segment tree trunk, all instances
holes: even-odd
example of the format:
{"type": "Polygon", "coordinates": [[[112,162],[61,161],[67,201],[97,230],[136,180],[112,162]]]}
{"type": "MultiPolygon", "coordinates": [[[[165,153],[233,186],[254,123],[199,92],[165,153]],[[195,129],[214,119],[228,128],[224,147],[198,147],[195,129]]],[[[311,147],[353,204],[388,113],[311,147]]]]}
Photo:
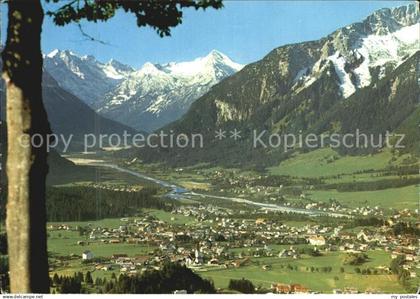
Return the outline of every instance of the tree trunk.
{"type": "Polygon", "coordinates": [[[49,293],[48,260],[47,256],[46,235],[45,182],[48,169],[45,142],[39,148],[34,147],[28,140],[35,135],[37,144],[41,135],[44,140],[50,131],[47,117],[42,100],[42,58],[40,42],[43,18],[44,14],[39,0],[12,0],[8,2],[8,19],[7,38],[5,48],[2,54],[3,64],[3,76],[6,85],[7,113],[7,133],[8,147],[7,160],[8,194],[6,226],[7,230],[10,277],[10,288],[12,293],[49,293]]]}

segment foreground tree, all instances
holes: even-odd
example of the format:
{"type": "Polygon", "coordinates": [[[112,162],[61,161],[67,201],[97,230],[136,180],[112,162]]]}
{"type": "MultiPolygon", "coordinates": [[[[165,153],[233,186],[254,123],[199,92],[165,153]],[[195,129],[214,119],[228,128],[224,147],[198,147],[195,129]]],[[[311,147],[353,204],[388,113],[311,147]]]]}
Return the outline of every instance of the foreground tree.
{"type": "Polygon", "coordinates": [[[8,24],[6,44],[2,54],[3,64],[3,76],[6,86],[7,108],[7,136],[8,146],[7,159],[8,197],[6,222],[8,241],[8,249],[10,276],[10,288],[12,292],[48,292],[49,288],[46,237],[46,216],[44,196],[45,192],[45,179],[48,171],[46,149],[44,145],[38,148],[22,144],[33,136],[46,136],[50,131],[46,113],[42,101],[41,81],[42,75],[42,57],[40,49],[40,38],[43,15],[41,4],[37,1],[15,1],[8,1],[8,24]]]}
{"type": "MultiPolygon", "coordinates": [[[[48,171],[46,146],[45,142],[50,130],[48,119],[42,100],[42,72],[41,33],[44,13],[40,0],[8,0],[7,4],[8,8],[8,23],[6,44],[2,53],[3,67],[3,76],[6,85],[7,109],[7,137],[8,141],[7,158],[8,196],[6,225],[8,238],[8,248],[10,272],[10,288],[12,293],[49,293],[49,284],[46,233],[45,182],[48,171]],[[40,141],[45,141],[39,146],[35,147],[40,141]]],[[[83,32],[80,22],[84,20],[96,22],[105,21],[113,17],[118,8],[135,15],[138,27],[149,26],[155,29],[160,36],[169,36],[171,28],[176,26],[182,22],[182,10],[186,8],[205,9],[210,7],[217,9],[222,7],[222,0],[76,0],[64,1],[62,7],[59,0],[44,0],[48,2],[54,2],[57,9],[53,11],[48,11],[47,15],[52,17],[56,25],[61,26],[71,23],[77,23],[83,35],[93,39],[83,32]]]]}
{"type": "Polygon", "coordinates": [[[255,293],[255,287],[251,281],[243,278],[239,280],[232,279],[230,280],[228,288],[232,290],[235,290],[242,293],[247,294],[251,294],[255,293]]]}

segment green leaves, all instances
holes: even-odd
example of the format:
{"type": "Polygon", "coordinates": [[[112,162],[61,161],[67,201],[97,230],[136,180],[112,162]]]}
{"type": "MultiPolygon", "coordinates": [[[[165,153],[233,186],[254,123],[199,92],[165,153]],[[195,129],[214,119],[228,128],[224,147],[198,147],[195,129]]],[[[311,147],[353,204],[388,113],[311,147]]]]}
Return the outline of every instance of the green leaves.
{"type": "MultiPolygon", "coordinates": [[[[137,27],[151,26],[162,37],[169,36],[171,32],[171,28],[181,24],[183,15],[182,9],[187,8],[204,9],[209,8],[218,9],[223,7],[222,0],[166,0],[162,1],[154,0],[139,0],[135,1],[117,0],[104,0],[100,1],[96,0],[73,0],[53,11],[49,11],[45,14],[53,18],[54,23],[60,27],[73,22],[78,23],[84,19],[91,22],[106,21],[114,16],[117,10],[121,9],[128,13],[134,14],[136,18],[137,27]]],[[[47,3],[52,2],[58,4],[59,0],[46,0],[47,3]]]]}

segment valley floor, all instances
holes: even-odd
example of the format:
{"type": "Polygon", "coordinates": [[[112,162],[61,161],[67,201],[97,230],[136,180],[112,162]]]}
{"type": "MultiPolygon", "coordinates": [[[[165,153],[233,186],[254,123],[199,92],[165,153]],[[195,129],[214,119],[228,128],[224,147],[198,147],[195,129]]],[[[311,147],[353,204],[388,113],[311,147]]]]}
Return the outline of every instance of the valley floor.
{"type": "MultiPolygon", "coordinates": [[[[158,196],[172,206],[164,209],[141,209],[131,216],[93,221],[65,222],[49,223],[48,249],[50,253],[51,275],[71,275],[75,272],[91,272],[93,278],[110,279],[121,274],[139,274],[145,271],[161,268],[161,264],[169,261],[182,263],[203,277],[211,279],[219,290],[227,290],[231,279],[249,279],[261,292],[272,292],[275,284],[300,284],[309,292],[329,293],[338,292],[404,293],[413,291],[420,282],[420,262],[418,248],[418,231],[396,231],[399,223],[416,223],[416,185],[367,191],[340,191],[318,187],[319,181],[304,177],[294,177],[276,176],[263,176],[255,172],[199,165],[195,167],[173,169],[158,165],[147,165],[102,157],[86,157],[79,155],[70,159],[103,174],[102,179],[87,179],[59,185],[62,189],[80,185],[118,190],[129,190],[134,186],[158,185],[161,190],[158,196]],[[348,264],[348,258],[366,255],[366,260],[356,264],[348,264]],[[406,260],[392,268],[393,261],[402,254],[406,260]],[[403,281],[395,271],[407,271],[408,275],[403,281]],[[81,253],[90,251],[94,257],[84,259],[81,253]]],[[[311,177],[321,180],[344,180],[342,176],[353,176],[352,182],[369,174],[374,182],[375,175],[383,172],[376,162],[366,162],[367,168],[359,172],[353,169],[339,177],[333,177],[327,170],[322,177],[311,177]]],[[[101,286],[96,284],[90,288],[90,292],[100,292],[101,286]]]]}

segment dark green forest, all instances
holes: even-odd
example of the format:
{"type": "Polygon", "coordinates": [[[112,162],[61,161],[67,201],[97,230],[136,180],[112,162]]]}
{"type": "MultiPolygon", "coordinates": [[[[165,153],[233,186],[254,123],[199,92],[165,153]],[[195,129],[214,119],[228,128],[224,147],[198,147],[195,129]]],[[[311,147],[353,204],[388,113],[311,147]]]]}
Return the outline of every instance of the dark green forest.
{"type": "Polygon", "coordinates": [[[48,221],[54,222],[59,221],[81,221],[115,217],[130,216],[137,214],[141,208],[149,208],[164,209],[172,206],[156,196],[157,192],[157,188],[148,187],[137,192],[117,191],[107,190],[89,187],[81,187],[49,187],[47,190],[47,213],[48,221]]]}
{"type": "Polygon", "coordinates": [[[84,276],[82,272],[74,273],[73,277],[53,275],[52,284],[58,293],[69,294],[86,293],[86,288],[95,288],[98,293],[125,294],[170,294],[177,290],[183,290],[190,294],[198,293],[215,294],[216,292],[213,282],[202,278],[191,270],[184,266],[176,263],[166,263],[161,270],[149,270],[140,275],[134,276],[129,276],[121,274],[118,278],[115,275],[109,280],[97,278],[94,283],[89,271],[84,276]]]}

